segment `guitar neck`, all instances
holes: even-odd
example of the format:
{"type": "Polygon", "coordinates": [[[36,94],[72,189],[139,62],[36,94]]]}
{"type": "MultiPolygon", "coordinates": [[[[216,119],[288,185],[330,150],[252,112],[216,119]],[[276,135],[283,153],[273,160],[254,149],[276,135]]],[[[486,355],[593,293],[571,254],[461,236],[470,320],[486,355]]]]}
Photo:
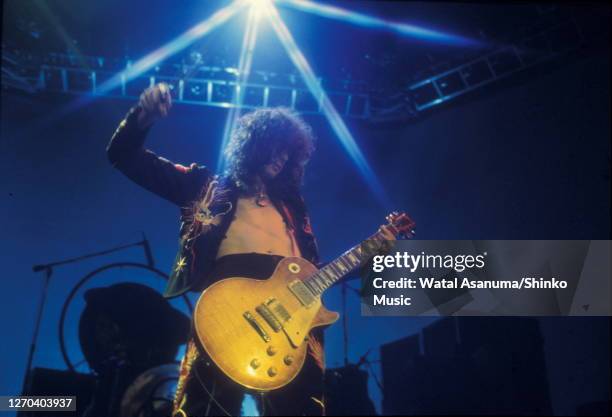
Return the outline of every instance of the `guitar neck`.
{"type": "Polygon", "coordinates": [[[319,295],[338,281],[355,270],[366,261],[368,257],[372,255],[372,252],[380,249],[385,239],[382,232],[378,231],[362,242],[348,250],[312,275],[303,281],[313,294],[319,295]],[[364,251],[364,242],[368,242],[371,250],[364,251]]]}

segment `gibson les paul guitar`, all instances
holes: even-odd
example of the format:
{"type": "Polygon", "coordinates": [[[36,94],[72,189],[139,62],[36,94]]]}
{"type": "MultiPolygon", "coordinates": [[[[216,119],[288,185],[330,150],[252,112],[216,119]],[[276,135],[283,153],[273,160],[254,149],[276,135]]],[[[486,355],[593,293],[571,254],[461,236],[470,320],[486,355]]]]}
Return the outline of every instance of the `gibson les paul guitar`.
{"type": "MultiPolygon", "coordinates": [[[[363,244],[358,244],[319,270],[307,260],[297,257],[286,257],[279,262],[272,276],[265,281],[238,277],[220,280],[206,289],[199,298],[194,315],[195,330],[202,346],[215,364],[232,380],[245,387],[259,391],[269,391],[285,386],[298,375],[304,363],[307,352],[307,338],[311,328],[332,324],[338,319],[339,314],[328,310],[322,305],[321,294],[333,284],[363,264],[370,251],[364,251],[363,244]]],[[[392,213],[387,218],[388,228],[396,236],[412,234],[415,224],[405,213],[392,213]]],[[[363,242],[380,247],[385,239],[379,231],[363,242]]]]}

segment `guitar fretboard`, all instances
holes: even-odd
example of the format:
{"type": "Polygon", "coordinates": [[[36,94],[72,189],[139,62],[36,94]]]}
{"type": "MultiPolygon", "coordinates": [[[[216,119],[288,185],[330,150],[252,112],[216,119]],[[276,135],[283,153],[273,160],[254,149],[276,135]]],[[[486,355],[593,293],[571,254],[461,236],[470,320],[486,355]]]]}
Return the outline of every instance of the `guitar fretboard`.
{"type": "Polygon", "coordinates": [[[378,231],[363,242],[353,247],[303,281],[306,286],[314,295],[319,295],[339,280],[359,267],[372,253],[363,250],[364,242],[371,242],[373,251],[380,249],[381,246],[385,239],[380,231],[378,231]]]}

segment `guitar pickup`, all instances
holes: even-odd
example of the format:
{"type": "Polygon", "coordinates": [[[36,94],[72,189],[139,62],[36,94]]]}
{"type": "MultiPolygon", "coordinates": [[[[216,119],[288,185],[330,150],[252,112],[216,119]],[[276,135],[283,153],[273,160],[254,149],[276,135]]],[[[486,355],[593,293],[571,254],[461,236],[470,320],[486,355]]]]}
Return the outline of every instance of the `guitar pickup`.
{"type": "Polygon", "coordinates": [[[270,341],[270,337],[263,327],[261,326],[257,320],[250,312],[247,311],[243,313],[243,316],[247,321],[255,330],[265,342],[269,342],[270,341]]]}
{"type": "Polygon", "coordinates": [[[289,322],[291,320],[291,316],[284,306],[275,298],[270,298],[264,303],[256,307],[256,311],[261,315],[268,324],[275,332],[279,332],[283,327],[283,323],[289,322]]]}
{"type": "Polygon", "coordinates": [[[262,304],[254,308],[263,318],[271,328],[272,328],[274,332],[278,332],[282,329],[282,325],[274,313],[270,310],[266,304],[262,304]]]}
{"type": "Polygon", "coordinates": [[[265,303],[268,308],[273,311],[276,316],[282,322],[288,322],[291,320],[291,316],[284,306],[275,298],[271,298],[265,303]]]}
{"type": "Polygon", "coordinates": [[[298,280],[295,280],[289,284],[288,288],[304,307],[308,309],[315,303],[316,299],[314,296],[302,281],[298,280]]]}

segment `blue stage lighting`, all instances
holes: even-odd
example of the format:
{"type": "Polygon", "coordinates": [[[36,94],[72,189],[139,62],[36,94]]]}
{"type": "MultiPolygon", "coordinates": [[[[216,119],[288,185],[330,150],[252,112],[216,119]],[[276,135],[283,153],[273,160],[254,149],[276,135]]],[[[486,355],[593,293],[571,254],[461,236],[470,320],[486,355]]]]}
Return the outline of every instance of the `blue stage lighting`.
{"type": "Polygon", "coordinates": [[[224,128],[224,132],[217,163],[217,170],[221,172],[224,168],[224,152],[240,115],[240,111],[245,95],[245,88],[244,84],[247,82],[249,74],[251,70],[253,55],[256,42],[260,14],[267,9],[267,0],[251,0],[248,18],[243,40],[239,62],[236,87],[233,91],[232,105],[230,107],[224,128]]]}
{"type": "Polygon", "coordinates": [[[465,46],[478,46],[482,43],[472,39],[456,35],[425,28],[417,25],[397,22],[392,22],[379,18],[343,9],[339,7],[321,4],[305,0],[277,0],[281,3],[306,12],[318,15],[323,17],[343,20],[353,24],[371,28],[390,30],[404,36],[408,36],[427,41],[465,46]]]}
{"type": "Polygon", "coordinates": [[[359,169],[367,184],[371,187],[372,191],[382,205],[387,209],[391,207],[390,201],[377,177],[375,175],[340,115],[333,105],[324,89],[323,89],[308,62],[296,43],[294,39],[275,7],[273,6],[267,8],[267,17],[274,29],[295,66],[299,71],[312,95],[319,99],[319,107],[329,122],[345,149],[359,169]]]}
{"type": "Polygon", "coordinates": [[[246,1],[236,1],[219,10],[207,19],[185,32],[178,37],[152,52],[137,61],[124,71],[120,72],[97,88],[98,93],[103,94],[117,87],[123,83],[141,75],[162,61],[179,52],[190,45],[197,40],[222,24],[248,4],[246,1]]]}

